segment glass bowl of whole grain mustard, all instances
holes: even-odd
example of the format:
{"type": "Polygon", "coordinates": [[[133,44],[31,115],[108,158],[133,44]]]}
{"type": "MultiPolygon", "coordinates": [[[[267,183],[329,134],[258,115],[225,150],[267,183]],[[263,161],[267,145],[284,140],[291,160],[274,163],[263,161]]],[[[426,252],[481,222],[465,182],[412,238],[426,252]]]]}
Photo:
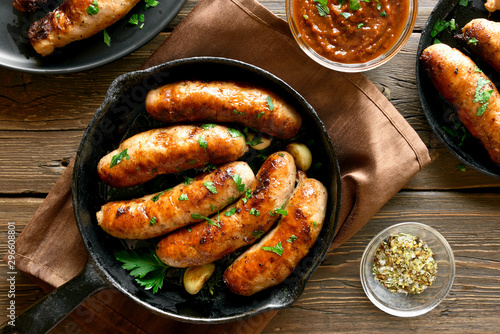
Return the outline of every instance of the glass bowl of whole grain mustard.
{"type": "Polygon", "coordinates": [[[382,231],[373,238],[366,248],[361,259],[360,272],[361,282],[364,290],[369,299],[381,310],[394,316],[409,317],[425,314],[436,307],[448,294],[453,284],[455,273],[455,265],[453,253],[449,244],[439,232],[429,226],[419,223],[408,222],[394,225],[382,231]]]}
{"type": "Polygon", "coordinates": [[[342,72],[360,72],[373,69],[387,62],[397,54],[408,40],[413,30],[417,15],[417,0],[286,0],[287,18],[291,31],[300,48],[312,59],[325,67],[342,72]]]}

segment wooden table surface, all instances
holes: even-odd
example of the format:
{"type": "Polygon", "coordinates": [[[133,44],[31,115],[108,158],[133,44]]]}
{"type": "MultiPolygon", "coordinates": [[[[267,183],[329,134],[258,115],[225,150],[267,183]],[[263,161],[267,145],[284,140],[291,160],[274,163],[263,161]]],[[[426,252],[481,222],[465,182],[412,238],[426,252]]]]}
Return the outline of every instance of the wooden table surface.
{"type": "MultiPolygon", "coordinates": [[[[341,247],[330,253],[309,281],[301,298],[290,308],[280,311],[263,333],[390,332],[429,332],[437,330],[452,332],[479,333],[500,331],[500,179],[487,176],[470,168],[460,171],[456,166],[462,164],[443,145],[432,132],[423,114],[417,92],[415,76],[416,51],[421,31],[437,0],[420,0],[416,27],[408,43],[394,59],[377,69],[367,72],[366,76],[376,84],[417,132],[429,149],[433,162],[413,178],[394,198],[390,200],[362,230],[341,247]],[[456,261],[456,276],[452,290],[442,303],[428,314],[415,318],[397,318],[386,314],[375,307],[364,294],[359,277],[360,258],[366,245],[375,234],[387,226],[404,221],[422,222],[439,230],[452,246],[456,261]]],[[[6,69],[0,69],[0,162],[0,255],[7,253],[7,222],[16,222],[16,231],[20,233],[74,155],[87,124],[100,104],[111,81],[120,74],[137,69],[198,1],[189,0],[181,12],[165,31],[139,50],[117,61],[94,70],[72,74],[56,75],[27,74],[6,69]]],[[[18,274],[16,285],[16,299],[17,313],[22,311],[45,294],[25,276],[18,274]]],[[[7,292],[7,266],[2,262],[0,266],[0,321],[6,322],[7,292]]],[[[56,327],[51,333],[84,333],[69,317],[56,327]]],[[[260,0],[264,5],[280,17],[285,18],[284,0],[260,0]]]]}

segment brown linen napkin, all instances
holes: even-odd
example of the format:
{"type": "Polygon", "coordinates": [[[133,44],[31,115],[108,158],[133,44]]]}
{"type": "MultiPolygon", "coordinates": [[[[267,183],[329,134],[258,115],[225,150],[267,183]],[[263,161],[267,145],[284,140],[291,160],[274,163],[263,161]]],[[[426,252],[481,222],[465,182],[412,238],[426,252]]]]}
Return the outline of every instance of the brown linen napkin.
{"type": "MultiPolygon", "coordinates": [[[[309,59],[294,42],[286,22],[278,18],[254,0],[202,0],[146,62],[144,68],[175,59],[193,56],[219,56],[241,60],[258,66],[278,76],[298,91],[315,109],[325,124],[331,136],[340,165],[342,177],[342,200],[338,232],[331,249],[339,246],[353,235],[394,195],[421,169],[430,162],[427,149],[415,132],[399,113],[374,85],[361,74],[344,74],[326,69],[309,59]]],[[[87,254],[76,226],[71,205],[71,180],[72,164],[61,177],[18,239],[17,244],[18,268],[35,278],[45,288],[57,287],[75,276],[85,265],[87,254]]],[[[185,324],[152,314],[112,289],[99,293],[85,301],[71,316],[90,333],[156,333],[160,332],[221,333],[260,333],[276,312],[268,312],[242,321],[218,325],[185,324]]]]}

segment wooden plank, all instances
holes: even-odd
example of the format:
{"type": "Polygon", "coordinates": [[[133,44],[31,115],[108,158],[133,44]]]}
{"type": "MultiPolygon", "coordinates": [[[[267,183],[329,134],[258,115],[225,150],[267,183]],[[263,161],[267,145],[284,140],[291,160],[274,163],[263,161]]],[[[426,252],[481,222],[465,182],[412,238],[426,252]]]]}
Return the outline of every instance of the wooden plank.
{"type": "MultiPolygon", "coordinates": [[[[405,191],[399,193],[358,233],[349,241],[328,255],[309,282],[300,300],[290,308],[281,311],[264,333],[270,333],[279,330],[288,333],[316,333],[325,332],[329,329],[336,332],[382,332],[392,327],[396,318],[401,322],[402,329],[418,328],[424,332],[437,328],[446,328],[452,332],[474,332],[475,326],[485,332],[493,332],[500,324],[493,322],[483,323],[485,319],[495,319],[500,311],[500,233],[499,227],[500,207],[500,193],[484,193],[424,192],[405,191]],[[402,221],[418,221],[437,228],[452,245],[457,263],[455,283],[449,296],[434,310],[424,317],[403,320],[385,314],[370,303],[362,290],[359,279],[359,263],[364,248],[372,237],[383,228],[402,221]],[[475,224],[477,217],[481,217],[481,226],[475,224]]],[[[18,233],[22,230],[43,200],[36,198],[0,198],[0,254],[5,254],[7,249],[7,223],[14,220],[18,233]]],[[[17,280],[16,304],[20,311],[44,295],[39,288],[23,275],[19,273],[17,280]]],[[[0,295],[4,297],[8,289],[6,278],[6,264],[2,262],[0,266],[0,295]]],[[[0,317],[6,308],[6,298],[0,298],[0,317]]]]}

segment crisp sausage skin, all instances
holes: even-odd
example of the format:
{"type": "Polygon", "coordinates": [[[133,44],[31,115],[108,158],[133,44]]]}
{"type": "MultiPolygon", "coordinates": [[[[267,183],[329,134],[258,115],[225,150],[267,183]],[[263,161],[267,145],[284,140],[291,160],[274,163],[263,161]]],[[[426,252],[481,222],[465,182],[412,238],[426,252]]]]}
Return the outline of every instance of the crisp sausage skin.
{"type": "Polygon", "coordinates": [[[258,243],[252,246],[236,259],[225,271],[223,277],[224,282],[233,293],[249,296],[283,282],[293,271],[299,263],[308,253],[316,241],[322,228],[326,214],[327,198],[327,191],[321,182],[306,177],[304,172],[299,171],[299,182],[286,206],[287,216],[282,216],[277,226],[273,229],[258,243]]]}
{"type": "Polygon", "coordinates": [[[473,19],[462,28],[462,37],[468,48],[489,64],[498,72],[500,72],[500,23],[483,19],[473,19]]]}
{"type": "Polygon", "coordinates": [[[203,220],[190,215],[195,212],[205,216],[208,216],[220,210],[240,197],[245,192],[232,180],[237,174],[245,185],[252,186],[255,181],[255,175],[246,162],[233,162],[220,166],[210,173],[203,174],[195,178],[187,184],[182,183],[170,189],[155,194],[132,200],[117,201],[106,203],[96,215],[99,226],[106,232],[115,237],[123,239],[147,239],[160,236],[192,223],[203,220]]]}
{"type": "Polygon", "coordinates": [[[192,125],[177,125],[171,127],[155,129],[140,133],[123,141],[117,149],[104,156],[98,163],[98,173],[102,181],[114,187],[122,188],[141,184],[150,180],[158,175],[178,172],[189,169],[203,167],[208,163],[219,164],[237,160],[249,149],[242,134],[231,129],[220,125],[208,128],[192,125]]]}
{"type": "Polygon", "coordinates": [[[444,44],[434,44],[425,49],[420,57],[423,67],[429,75],[436,88],[443,97],[456,108],[458,116],[469,132],[480,140],[488,152],[490,157],[495,163],[500,164],[500,95],[496,88],[486,75],[480,71],[472,60],[461,52],[444,44]],[[476,91],[480,82],[485,83],[480,92],[492,90],[491,96],[489,97],[487,107],[482,115],[477,115],[480,109],[486,103],[474,102],[476,91]]]}
{"type": "Polygon", "coordinates": [[[55,48],[61,48],[72,42],[90,37],[95,34],[113,24],[127,14],[140,0],[98,0],[98,12],[94,14],[88,14],[87,9],[93,4],[94,0],[67,0],[53,11],[48,13],[41,19],[33,23],[28,32],[29,39],[36,52],[43,56],[51,55],[55,48]]]}
{"type": "Polygon", "coordinates": [[[244,196],[232,206],[210,217],[212,223],[204,222],[191,226],[189,230],[185,228],[173,232],[162,239],[157,245],[156,253],[159,259],[169,266],[176,267],[184,267],[200,265],[213,262],[227,255],[244,246],[250,245],[256,241],[259,236],[268,231],[280,216],[275,210],[283,206],[288,199],[295,185],[296,177],[296,167],[292,156],[286,152],[276,152],[269,156],[258,171],[255,183],[244,196]]]}
{"type": "Polygon", "coordinates": [[[47,2],[47,0],[14,0],[13,3],[13,7],[22,12],[33,12],[43,7],[47,2]]]}
{"type": "Polygon", "coordinates": [[[295,136],[303,123],[301,117],[295,109],[280,97],[270,91],[244,83],[217,81],[208,82],[196,81],[182,81],[168,84],[153,90],[148,93],[145,104],[147,112],[154,118],[164,122],[198,122],[202,121],[235,123],[254,128],[269,135],[284,139],[289,139],[295,136]]]}

